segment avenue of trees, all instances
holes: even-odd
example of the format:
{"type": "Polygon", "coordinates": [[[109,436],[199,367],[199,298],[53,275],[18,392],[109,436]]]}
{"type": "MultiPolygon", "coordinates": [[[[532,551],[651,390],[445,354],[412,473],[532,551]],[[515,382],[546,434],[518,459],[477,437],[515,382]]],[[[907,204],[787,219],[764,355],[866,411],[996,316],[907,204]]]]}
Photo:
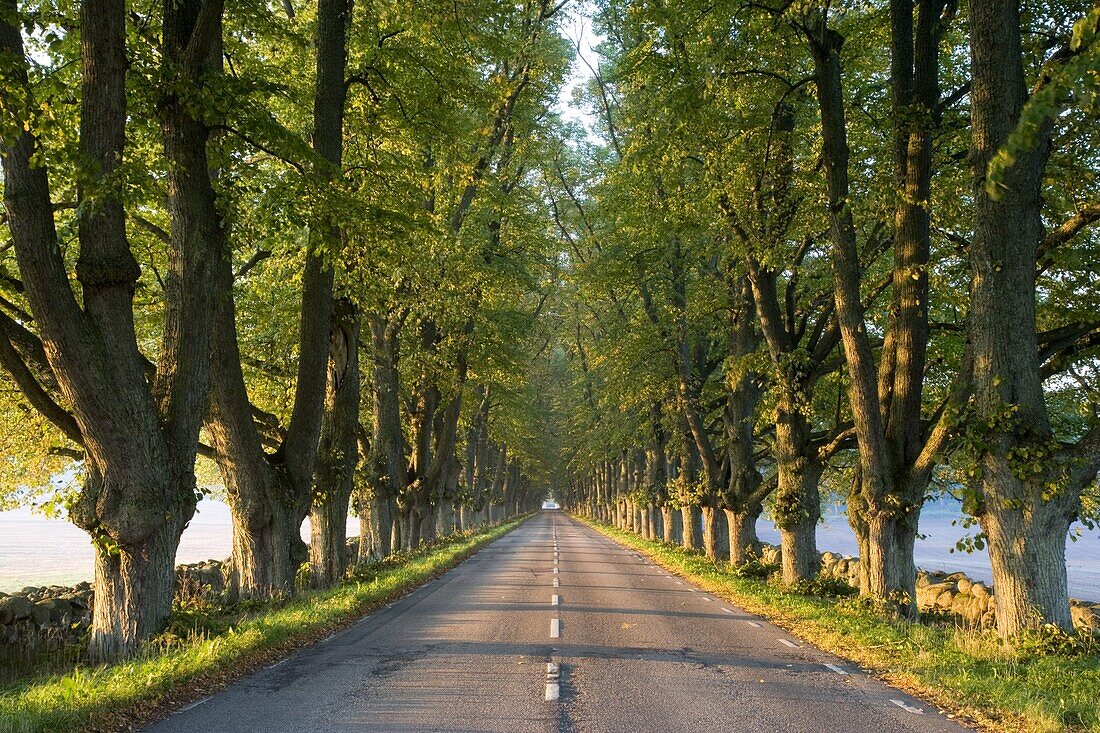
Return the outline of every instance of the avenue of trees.
{"type": "Polygon", "coordinates": [[[1071,523],[1098,516],[1100,341],[1100,6],[1083,0],[732,1],[605,0],[575,7],[550,0],[415,2],[163,0],[162,6],[113,0],[0,0],[0,157],[4,202],[0,230],[0,502],[60,509],[89,535],[97,553],[91,656],[123,658],[164,627],[172,608],[176,545],[204,492],[226,499],[234,520],[229,586],[234,598],[280,598],[307,582],[323,588],[345,577],[348,513],[360,520],[358,563],[373,562],[445,534],[534,509],[549,492],[570,509],[743,564],[760,548],[754,525],[765,511],[782,530],[782,581],[797,586],[818,573],[816,530],[823,500],[844,498],[861,553],[861,593],[906,618],[916,618],[914,549],[923,502],[942,491],[956,494],[975,523],[969,543],[992,560],[999,631],[1006,637],[1045,623],[1071,629],[1064,551],[1071,523]],[[593,128],[564,122],[553,110],[572,60],[591,74],[576,102],[589,111],[593,128]],[[599,60],[572,47],[568,18],[592,14],[599,60]]]}
{"type": "Polygon", "coordinates": [[[1049,623],[1071,631],[1064,549],[1072,522],[1095,519],[1100,462],[1098,260],[1100,241],[1099,139],[1100,7],[1091,2],[904,0],[853,2],[660,3],[607,0],[597,13],[602,57],[589,103],[601,126],[602,141],[558,168],[559,220],[569,236],[572,269],[562,331],[575,386],[568,397],[571,479],[564,502],[571,509],[740,564],[757,551],[756,519],[766,509],[781,530],[781,579],[792,586],[812,579],[820,568],[815,532],[825,497],[843,498],[860,548],[860,592],[896,614],[916,617],[914,547],[922,504],[941,491],[959,496],[973,524],[969,549],[988,552],[994,575],[998,630],[1006,637],[1049,623]]]}
{"type": "Polygon", "coordinates": [[[537,417],[539,395],[526,385],[534,329],[558,243],[532,172],[544,154],[551,105],[569,62],[569,45],[557,31],[561,8],[549,2],[403,3],[225,3],[221,0],[166,0],[161,7],[108,0],[68,3],[3,1],[0,5],[0,150],[5,208],[0,239],[0,376],[4,501],[61,505],[95,545],[96,569],[91,655],[98,660],[125,656],[165,625],[172,607],[176,546],[205,485],[221,485],[235,523],[230,585],[237,598],[266,598],[293,592],[304,562],[313,585],[329,585],[345,576],[346,521],[352,504],[363,526],[359,558],[365,562],[450,532],[530,510],[545,496],[546,454],[528,420],[537,417]],[[309,552],[298,533],[307,514],[313,527],[309,552]]]}

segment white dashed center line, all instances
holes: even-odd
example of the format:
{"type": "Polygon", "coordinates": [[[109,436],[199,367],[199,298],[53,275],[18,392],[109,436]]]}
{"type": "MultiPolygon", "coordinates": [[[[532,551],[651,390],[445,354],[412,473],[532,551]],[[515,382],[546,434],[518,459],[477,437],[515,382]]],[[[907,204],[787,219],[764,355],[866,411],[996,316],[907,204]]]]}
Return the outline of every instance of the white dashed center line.
{"type": "Polygon", "coordinates": [[[556,618],[551,620],[550,631],[550,638],[559,638],[561,629],[560,619],[556,618]]]}
{"type": "Polygon", "coordinates": [[[553,587],[559,587],[560,582],[556,577],[553,581],[553,587]]]}
{"type": "Polygon", "coordinates": [[[553,662],[548,662],[547,667],[545,690],[545,701],[555,701],[559,699],[560,693],[560,669],[559,665],[553,662]]]}
{"type": "Polygon", "coordinates": [[[560,605],[560,596],[555,594],[556,595],[552,595],[551,605],[556,606],[560,605]]]}

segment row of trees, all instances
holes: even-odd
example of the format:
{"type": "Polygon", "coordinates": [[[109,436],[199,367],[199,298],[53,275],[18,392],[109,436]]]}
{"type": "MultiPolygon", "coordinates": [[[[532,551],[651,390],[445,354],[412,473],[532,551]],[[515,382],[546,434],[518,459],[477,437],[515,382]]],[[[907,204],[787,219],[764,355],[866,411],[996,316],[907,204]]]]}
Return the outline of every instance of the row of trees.
{"type": "Polygon", "coordinates": [[[571,279],[563,292],[560,328],[571,368],[568,506],[743,563],[758,547],[754,524],[766,505],[781,531],[783,581],[793,584],[813,578],[819,563],[815,535],[823,493],[843,496],[860,549],[862,593],[910,617],[916,617],[914,549],[922,503],[937,491],[956,493],[977,525],[971,547],[988,550],[996,588],[998,629],[1005,637],[1045,623],[1071,629],[1064,551],[1071,522],[1095,517],[1100,449],[1097,282],[1100,208],[1096,72],[1100,64],[1100,7],[1091,2],[900,0],[870,4],[841,2],[659,3],[608,0],[599,6],[597,29],[605,36],[590,100],[603,132],[581,161],[563,159],[557,169],[559,222],[570,243],[571,279]]]}
{"type": "Polygon", "coordinates": [[[95,543],[96,569],[91,655],[99,661],[123,657],[163,627],[171,611],[176,547],[203,491],[198,484],[221,484],[234,521],[231,587],[239,597],[264,598],[294,592],[296,575],[308,559],[311,583],[323,586],[343,578],[349,503],[361,520],[360,560],[375,560],[448,532],[529,510],[542,500],[548,468],[538,422],[549,408],[529,378],[538,337],[535,326],[557,267],[556,238],[533,171],[546,155],[555,119],[546,113],[568,64],[569,48],[557,31],[562,6],[547,1],[352,5],[351,0],[320,0],[313,5],[166,0],[159,9],[117,0],[2,2],[0,6],[0,142],[5,210],[0,241],[0,446],[3,501],[59,503],[95,543]],[[298,533],[308,514],[313,531],[308,553],[298,533]]]}

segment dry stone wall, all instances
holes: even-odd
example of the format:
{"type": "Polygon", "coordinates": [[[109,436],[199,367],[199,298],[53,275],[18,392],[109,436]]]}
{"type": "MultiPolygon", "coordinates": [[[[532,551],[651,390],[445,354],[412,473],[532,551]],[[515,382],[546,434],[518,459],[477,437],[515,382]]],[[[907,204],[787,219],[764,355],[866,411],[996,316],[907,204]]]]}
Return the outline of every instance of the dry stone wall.
{"type": "MultiPolygon", "coordinates": [[[[983,629],[995,627],[995,599],[993,587],[983,582],[974,580],[961,572],[950,573],[920,570],[917,577],[917,604],[922,613],[936,612],[949,615],[963,625],[983,629]]],[[[845,581],[854,588],[859,588],[859,558],[825,551],[821,556],[821,572],[824,576],[845,581]]],[[[1076,628],[1100,633],[1100,604],[1071,598],[1071,611],[1076,628]]],[[[780,548],[764,544],[760,558],[767,563],[780,563],[780,548]]]]}
{"type": "MultiPolygon", "coordinates": [[[[91,621],[91,614],[94,603],[94,591],[91,583],[83,582],[73,586],[24,587],[20,592],[0,593],[0,666],[6,662],[28,662],[44,653],[53,652],[85,642],[91,621]]],[[[176,600],[187,600],[201,597],[211,599],[221,596],[227,588],[228,561],[210,560],[203,562],[176,566],[176,600]]],[[[350,538],[347,543],[349,564],[356,559],[358,548],[358,538],[350,538]]]]}

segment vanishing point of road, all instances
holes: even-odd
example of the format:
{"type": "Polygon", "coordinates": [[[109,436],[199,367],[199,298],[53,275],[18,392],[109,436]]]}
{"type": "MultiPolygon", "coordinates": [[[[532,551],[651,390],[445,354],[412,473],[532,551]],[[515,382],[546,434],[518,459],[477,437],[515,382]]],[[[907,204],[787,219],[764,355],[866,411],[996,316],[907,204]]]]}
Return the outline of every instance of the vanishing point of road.
{"type": "Polygon", "coordinates": [[[450,733],[603,732],[870,733],[964,731],[933,707],[888,686],[839,659],[796,640],[768,622],[695,587],[559,512],[546,510],[447,573],[322,642],[302,650],[147,729],[149,733],[450,733]]]}

